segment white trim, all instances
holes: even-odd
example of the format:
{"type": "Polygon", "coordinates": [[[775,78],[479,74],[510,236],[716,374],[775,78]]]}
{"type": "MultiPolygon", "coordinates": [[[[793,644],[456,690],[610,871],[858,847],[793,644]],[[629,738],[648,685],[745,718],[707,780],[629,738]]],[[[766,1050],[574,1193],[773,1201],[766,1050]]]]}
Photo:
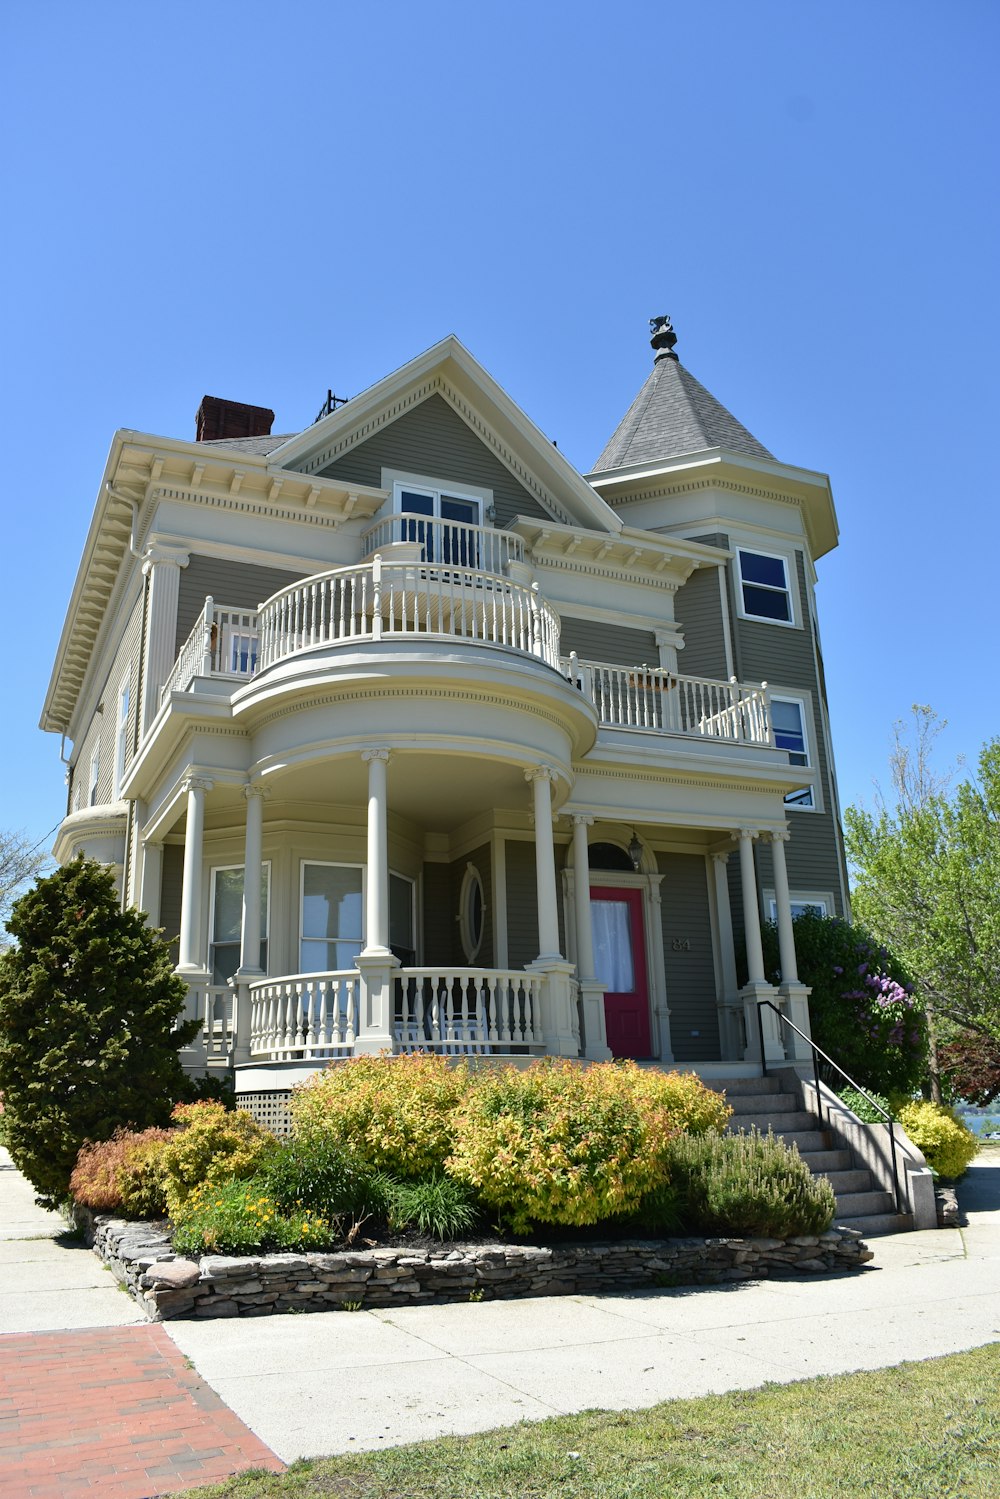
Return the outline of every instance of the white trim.
{"type": "Polygon", "coordinates": [[[116,733],[115,762],[115,773],[113,791],[113,799],[117,800],[121,798],[121,792],[125,774],[127,749],[127,737],[131,688],[131,662],[126,667],[124,676],[120,683],[117,698],[118,713],[116,733]]]}
{"type": "Polygon", "coordinates": [[[98,746],[92,751],[90,766],[90,775],[88,787],[87,805],[92,807],[98,805],[98,791],[100,776],[100,745],[98,740],[98,746]]]}
{"type": "Polygon", "coordinates": [[[737,542],[734,548],[734,560],[737,588],[737,612],[740,618],[753,622],[780,626],[786,628],[802,628],[792,582],[797,577],[797,570],[793,564],[793,558],[788,553],[765,550],[756,545],[737,542]],[[781,562],[786,585],[783,590],[773,586],[743,579],[741,557],[742,553],[781,562]],[[784,620],[754,613],[746,608],[744,590],[746,586],[762,588],[766,591],[781,594],[787,599],[790,618],[784,620]]]}
{"type": "Polygon", "coordinates": [[[469,860],[465,870],[459,896],[459,929],[462,948],[467,962],[473,965],[478,956],[485,935],[487,911],[484,886],[480,870],[469,860]],[[480,908],[478,940],[475,937],[471,917],[471,904],[473,893],[478,888],[480,908]]]}
{"type": "MultiPolygon", "coordinates": [[[[446,480],[439,476],[421,475],[407,471],[382,467],[381,472],[383,488],[391,491],[391,514],[401,513],[400,494],[403,488],[433,493],[438,504],[442,495],[477,502],[480,509],[479,520],[472,524],[483,524],[487,509],[494,504],[494,493],[492,489],[446,480]]],[[[439,509],[435,509],[435,517],[439,518],[439,509]]]]}
{"type": "Polygon", "coordinates": [[[795,802],[789,799],[799,794],[798,790],[785,794],[784,803],[787,810],[802,812],[822,811],[821,798],[818,794],[818,769],[814,752],[815,731],[812,722],[812,704],[811,695],[804,692],[795,692],[772,688],[769,693],[770,703],[781,702],[794,704],[798,708],[806,763],[803,769],[812,773],[804,778],[802,789],[810,792],[810,802],[795,802]]]}
{"type": "MultiPolygon", "coordinates": [[[[835,914],[835,904],[832,891],[814,891],[790,890],[790,903],[793,918],[808,906],[818,908],[823,916],[831,916],[835,914]],[[798,906],[801,911],[795,911],[798,906]]],[[[767,887],[763,892],[765,909],[771,922],[775,922],[777,918],[775,891],[767,887]]]]}

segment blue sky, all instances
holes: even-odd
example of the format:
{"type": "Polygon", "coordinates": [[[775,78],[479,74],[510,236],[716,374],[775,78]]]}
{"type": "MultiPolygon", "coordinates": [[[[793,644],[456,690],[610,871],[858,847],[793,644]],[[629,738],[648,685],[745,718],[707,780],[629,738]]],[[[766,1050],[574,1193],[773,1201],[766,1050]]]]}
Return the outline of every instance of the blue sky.
{"type": "Polygon", "coordinates": [[[842,546],[821,563],[820,605],[842,800],[868,799],[885,769],[892,722],[923,701],[949,720],[941,755],[969,758],[996,732],[996,427],[1000,10],[989,0],[842,0],[836,5],[731,1],[635,3],[323,4],[18,4],[9,7],[0,32],[0,107],[7,228],[0,242],[5,309],[2,409],[6,433],[7,535],[1,563],[9,694],[0,825],[43,838],[63,814],[59,741],[35,728],[107,450],[118,426],[189,437],[204,392],[274,407],[278,432],[312,421],[328,387],[349,396],[453,331],[578,467],[592,462],[649,370],[648,316],[671,313],[682,360],[780,459],[830,473],[841,522],[842,546]]]}

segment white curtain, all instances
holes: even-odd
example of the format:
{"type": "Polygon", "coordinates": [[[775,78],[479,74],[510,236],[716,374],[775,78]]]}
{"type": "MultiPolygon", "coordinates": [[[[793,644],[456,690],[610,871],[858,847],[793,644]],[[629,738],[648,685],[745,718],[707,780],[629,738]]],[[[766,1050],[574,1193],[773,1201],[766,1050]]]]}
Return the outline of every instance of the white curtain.
{"type": "Polygon", "coordinates": [[[610,993],[626,993],[634,991],[634,979],[629,906],[626,901],[591,900],[595,969],[596,977],[610,993]]]}

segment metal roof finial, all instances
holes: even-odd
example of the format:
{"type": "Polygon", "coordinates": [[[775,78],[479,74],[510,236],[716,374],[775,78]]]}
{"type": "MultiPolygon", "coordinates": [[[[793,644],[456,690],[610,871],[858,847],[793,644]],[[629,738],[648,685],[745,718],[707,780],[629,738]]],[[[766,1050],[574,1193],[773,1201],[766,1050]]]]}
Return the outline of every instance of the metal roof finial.
{"type": "Polygon", "coordinates": [[[651,345],[654,351],[654,363],[666,357],[677,361],[678,357],[673,351],[677,338],[669,315],[660,315],[649,320],[651,335],[651,345]]]}

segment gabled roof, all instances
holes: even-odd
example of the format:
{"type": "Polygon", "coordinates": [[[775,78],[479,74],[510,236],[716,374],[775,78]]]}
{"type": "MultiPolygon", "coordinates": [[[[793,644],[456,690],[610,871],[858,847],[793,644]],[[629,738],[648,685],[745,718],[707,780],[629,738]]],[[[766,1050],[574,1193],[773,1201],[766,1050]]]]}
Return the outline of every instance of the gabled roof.
{"type": "Polygon", "coordinates": [[[437,344],[269,453],[271,466],[311,474],[320,473],[341,454],[404,411],[436,391],[445,398],[557,522],[614,533],[621,529],[621,520],[554,445],[525,414],[453,334],[437,344]]]}
{"type": "Polygon", "coordinates": [[[671,350],[660,349],[650,374],[594,465],[593,473],[663,461],[677,456],[717,448],[761,459],[773,459],[773,455],[681,364],[671,350]]]}

